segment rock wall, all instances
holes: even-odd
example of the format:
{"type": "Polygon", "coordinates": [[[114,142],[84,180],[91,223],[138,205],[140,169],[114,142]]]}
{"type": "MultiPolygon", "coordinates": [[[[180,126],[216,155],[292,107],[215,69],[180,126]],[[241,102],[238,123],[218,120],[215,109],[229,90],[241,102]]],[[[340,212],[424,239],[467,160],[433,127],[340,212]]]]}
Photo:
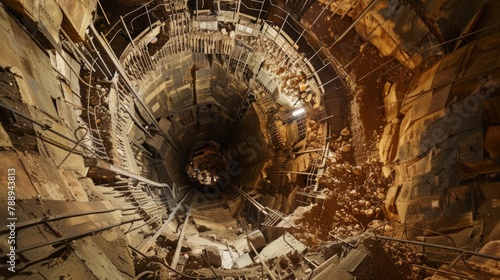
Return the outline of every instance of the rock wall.
{"type": "MultiPolygon", "coordinates": [[[[491,216],[499,212],[488,207],[489,196],[484,193],[489,191],[488,183],[500,170],[500,165],[495,146],[487,143],[498,143],[498,134],[494,133],[498,128],[498,108],[500,79],[498,78],[500,33],[496,33],[472,43],[446,56],[428,70],[415,77],[413,84],[403,102],[400,113],[404,115],[399,127],[397,154],[393,160],[396,173],[394,185],[388,192],[385,202],[387,214],[391,217],[396,214],[402,223],[437,232],[459,230],[455,225],[446,225],[446,220],[460,220],[462,225],[476,231],[476,223],[472,218],[472,213],[484,214],[482,209],[491,209],[491,216]]],[[[388,141],[382,145],[381,150],[392,149],[394,142],[388,141]]],[[[478,242],[475,232],[470,242],[478,242]]],[[[426,233],[418,230],[412,234],[419,235],[426,233]]],[[[460,239],[453,239],[457,244],[464,241],[460,239]]],[[[481,226],[477,230],[482,232],[481,226]]]]}
{"type": "MultiPolygon", "coordinates": [[[[463,30],[467,30],[470,23],[481,10],[486,1],[469,2],[457,1],[431,1],[409,0],[405,1],[387,0],[376,1],[374,7],[360,19],[354,27],[360,36],[369,41],[379,49],[381,56],[392,56],[408,68],[414,70],[431,57],[447,52],[449,46],[443,43],[456,38],[463,30]]],[[[321,0],[325,4],[330,2],[329,10],[342,16],[348,16],[355,20],[372,1],[368,0],[360,1],[333,1],[321,0]]],[[[452,42],[450,46],[456,43],[452,42]]]]}

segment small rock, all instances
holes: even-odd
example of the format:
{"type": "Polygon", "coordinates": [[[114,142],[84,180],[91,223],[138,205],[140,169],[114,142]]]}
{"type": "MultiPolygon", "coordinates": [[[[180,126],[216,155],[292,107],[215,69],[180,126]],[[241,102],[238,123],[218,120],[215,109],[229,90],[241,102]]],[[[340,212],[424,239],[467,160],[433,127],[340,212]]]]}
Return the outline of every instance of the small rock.
{"type": "Polygon", "coordinates": [[[358,204],[360,207],[364,207],[366,203],[366,201],[364,200],[360,200],[359,199],[358,204]]]}
{"type": "Polygon", "coordinates": [[[347,171],[351,171],[352,167],[349,163],[345,163],[344,166],[345,170],[347,171]]]}
{"type": "Polygon", "coordinates": [[[375,228],[376,228],[382,225],[384,223],[380,220],[373,220],[368,224],[368,228],[372,229],[375,228]]]}
{"type": "Polygon", "coordinates": [[[347,136],[351,133],[350,132],[347,128],[345,128],[341,131],[341,135],[343,136],[347,136]]]}
{"type": "Polygon", "coordinates": [[[341,148],[341,151],[344,152],[349,152],[351,149],[351,144],[347,144],[341,148]]]}
{"type": "Polygon", "coordinates": [[[289,264],[289,260],[285,258],[281,258],[279,261],[279,264],[282,270],[286,270],[288,268],[289,264]]]}
{"type": "Polygon", "coordinates": [[[385,194],[379,192],[378,194],[377,192],[377,198],[381,200],[385,199],[385,194]]]}
{"type": "Polygon", "coordinates": [[[388,178],[391,174],[392,170],[389,166],[383,166],[382,169],[382,171],[384,178],[388,178]]]}
{"type": "Polygon", "coordinates": [[[356,167],[352,169],[353,174],[357,175],[358,176],[362,176],[363,174],[362,169],[361,171],[361,167],[356,167]]]}
{"type": "Polygon", "coordinates": [[[394,230],[394,228],[388,225],[385,225],[384,227],[384,231],[389,232],[395,231],[394,230]]]}
{"type": "Polygon", "coordinates": [[[366,212],[365,213],[366,217],[370,218],[373,217],[374,213],[374,210],[372,209],[368,209],[364,211],[366,212]]]}

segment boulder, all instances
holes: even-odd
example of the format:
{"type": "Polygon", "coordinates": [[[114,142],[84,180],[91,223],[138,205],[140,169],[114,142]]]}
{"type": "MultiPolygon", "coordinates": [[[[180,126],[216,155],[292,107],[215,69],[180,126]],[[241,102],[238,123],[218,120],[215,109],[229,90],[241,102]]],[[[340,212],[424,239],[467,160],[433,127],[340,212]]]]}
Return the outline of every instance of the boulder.
{"type": "Polygon", "coordinates": [[[221,267],[222,265],[222,257],[219,248],[215,246],[207,246],[206,250],[207,260],[209,264],[215,267],[221,267]]]}

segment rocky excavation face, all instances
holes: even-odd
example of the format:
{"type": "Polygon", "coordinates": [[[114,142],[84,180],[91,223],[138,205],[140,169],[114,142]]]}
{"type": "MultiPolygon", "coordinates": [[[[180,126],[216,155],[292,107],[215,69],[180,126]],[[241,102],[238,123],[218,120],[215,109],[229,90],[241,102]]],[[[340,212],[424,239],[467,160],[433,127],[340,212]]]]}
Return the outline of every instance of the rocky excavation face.
{"type": "MultiPolygon", "coordinates": [[[[354,165],[353,150],[350,143],[351,137],[349,130],[344,129],[339,137],[330,143],[331,148],[326,161],[325,171],[319,179],[319,185],[325,195],[326,199],[317,202],[303,218],[299,220],[301,228],[317,235],[317,239],[327,241],[334,236],[342,238],[358,235],[364,231],[373,219],[384,219],[382,208],[386,190],[390,187],[390,181],[383,178],[381,163],[377,159],[370,160],[361,165],[354,165]]],[[[312,245],[317,245],[315,240],[312,245]]]]}

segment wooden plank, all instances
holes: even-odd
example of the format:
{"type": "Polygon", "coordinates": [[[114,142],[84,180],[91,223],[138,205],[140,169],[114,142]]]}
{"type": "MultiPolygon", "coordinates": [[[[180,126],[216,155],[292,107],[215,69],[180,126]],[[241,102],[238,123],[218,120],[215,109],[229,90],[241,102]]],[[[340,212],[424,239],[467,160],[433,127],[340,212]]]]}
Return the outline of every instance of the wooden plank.
{"type": "Polygon", "coordinates": [[[93,241],[91,237],[86,237],[79,240],[73,242],[73,247],[76,254],[79,257],[98,279],[127,279],[127,277],[119,271],[112,261],[105,257],[105,254],[97,244],[93,241]],[[95,256],[100,256],[98,258],[95,256]]]}
{"type": "MultiPolygon", "coordinates": [[[[45,262],[40,262],[40,264],[35,268],[31,271],[36,271],[45,279],[80,279],[97,280],[96,276],[92,272],[78,256],[73,252],[71,252],[68,258],[64,261],[64,265],[47,266],[45,262]]],[[[37,279],[36,275],[32,279],[37,279]]]]}

